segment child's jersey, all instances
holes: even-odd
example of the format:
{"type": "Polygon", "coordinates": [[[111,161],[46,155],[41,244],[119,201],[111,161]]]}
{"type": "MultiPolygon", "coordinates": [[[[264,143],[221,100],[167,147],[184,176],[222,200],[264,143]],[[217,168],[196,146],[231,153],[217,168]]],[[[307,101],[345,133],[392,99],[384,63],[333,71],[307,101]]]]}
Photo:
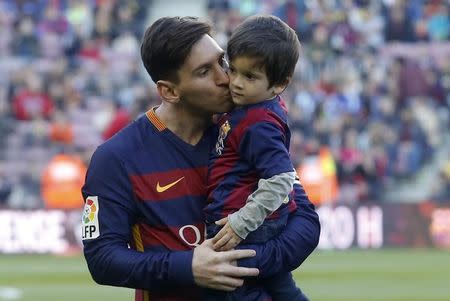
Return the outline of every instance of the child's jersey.
{"type": "MultiPolygon", "coordinates": [[[[206,219],[210,221],[216,221],[237,211],[245,205],[248,198],[258,187],[258,180],[263,179],[268,179],[276,175],[294,171],[289,154],[290,132],[287,122],[287,113],[280,98],[276,97],[273,99],[250,105],[242,106],[223,116],[219,122],[219,136],[210,156],[208,179],[208,204],[205,209],[206,219]]],[[[293,191],[289,191],[289,201],[267,218],[277,218],[288,214],[296,208],[293,191]]]]}

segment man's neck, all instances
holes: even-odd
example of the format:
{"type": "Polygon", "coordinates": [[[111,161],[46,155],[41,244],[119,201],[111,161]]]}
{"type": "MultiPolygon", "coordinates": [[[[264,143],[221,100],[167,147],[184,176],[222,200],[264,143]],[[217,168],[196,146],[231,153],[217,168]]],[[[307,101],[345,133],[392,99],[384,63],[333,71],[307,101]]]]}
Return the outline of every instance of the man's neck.
{"type": "Polygon", "coordinates": [[[199,142],[203,135],[205,130],[211,121],[211,116],[202,116],[185,109],[184,107],[165,103],[163,103],[154,111],[160,120],[164,123],[167,128],[188,144],[195,145],[199,142]]]}

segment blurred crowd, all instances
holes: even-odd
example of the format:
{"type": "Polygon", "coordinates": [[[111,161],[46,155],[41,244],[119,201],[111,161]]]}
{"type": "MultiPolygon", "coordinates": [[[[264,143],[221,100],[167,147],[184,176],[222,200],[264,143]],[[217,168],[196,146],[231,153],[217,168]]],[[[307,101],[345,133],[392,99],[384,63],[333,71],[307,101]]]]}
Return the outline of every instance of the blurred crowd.
{"type": "MultiPolygon", "coordinates": [[[[49,163],[58,153],[82,159],[86,166],[96,146],[127,124],[150,105],[157,102],[150,80],[142,71],[140,59],[140,41],[147,24],[147,7],[151,1],[141,0],[120,1],[112,0],[0,0],[0,205],[16,208],[38,208],[43,206],[42,192],[46,190],[44,186],[47,182],[44,176],[49,163]]],[[[66,164],[48,175],[68,181],[78,179],[84,168],[75,168],[66,164]],[[65,179],[69,174],[73,177],[65,179]]]]}
{"type": "MultiPolygon", "coordinates": [[[[209,0],[205,8],[216,29],[214,36],[224,48],[231,32],[246,16],[257,13],[269,13],[279,16],[298,32],[303,49],[291,86],[282,94],[288,106],[292,132],[291,153],[295,165],[299,166],[326,149],[332,154],[339,191],[337,202],[384,201],[386,189],[413,178],[426,166],[432,163],[435,154],[449,145],[450,67],[450,3],[444,0],[387,0],[381,1],[347,0],[261,0],[209,0]]],[[[0,0],[0,207],[23,208],[39,208],[45,205],[42,200],[43,176],[50,161],[58,154],[65,154],[79,158],[86,166],[94,149],[141,113],[158,103],[158,98],[153,84],[141,65],[139,51],[140,40],[147,25],[147,14],[152,1],[138,0],[0,0]]],[[[448,153],[428,198],[443,201],[450,201],[450,153],[448,153]]]]}
{"type": "MultiPolygon", "coordinates": [[[[257,1],[211,0],[208,5],[210,18],[217,24],[219,40],[225,47],[227,38],[243,17],[257,13],[272,13],[286,21],[299,35],[303,50],[294,79],[284,96],[288,104],[292,129],[291,152],[293,161],[297,165],[319,154],[322,149],[328,149],[333,156],[339,190],[336,201],[351,203],[364,200],[383,201],[388,190],[415,178],[423,167],[431,162],[439,149],[446,146],[449,130],[450,80],[450,3],[446,1],[413,0],[409,1],[320,0],[257,1]]],[[[442,169],[440,181],[436,181],[429,195],[429,199],[450,200],[449,188],[450,180],[448,166],[442,169]]]]}

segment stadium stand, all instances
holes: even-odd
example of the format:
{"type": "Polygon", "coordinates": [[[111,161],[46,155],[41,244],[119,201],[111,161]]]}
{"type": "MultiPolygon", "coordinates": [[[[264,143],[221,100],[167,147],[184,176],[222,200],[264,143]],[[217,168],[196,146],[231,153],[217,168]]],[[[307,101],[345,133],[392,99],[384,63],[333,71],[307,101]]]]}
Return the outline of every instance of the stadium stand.
{"type": "MultiPolygon", "coordinates": [[[[302,43],[303,51],[293,82],[284,95],[289,109],[293,134],[291,152],[294,163],[300,167],[326,149],[332,154],[333,167],[326,170],[335,173],[339,189],[332,199],[320,200],[347,203],[367,201],[419,201],[433,199],[450,202],[449,152],[450,58],[450,6],[447,1],[403,0],[367,1],[362,0],[308,1],[304,0],[270,1],[209,0],[205,9],[216,26],[216,37],[223,47],[234,27],[246,16],[257,13],[271,13],[280,17],[296,30],[302,43]]],[[[139,45],[153,1],[135,0],[62,0],[16,1],[0,0],[0,206],[10,208],[40,208],[44,206],[41,195],[42,174],[52,158],[61,153],[77,156],[87,163],[96,146],[148,108],[159,103],[155,90],[140,64],[139,45]]]]}

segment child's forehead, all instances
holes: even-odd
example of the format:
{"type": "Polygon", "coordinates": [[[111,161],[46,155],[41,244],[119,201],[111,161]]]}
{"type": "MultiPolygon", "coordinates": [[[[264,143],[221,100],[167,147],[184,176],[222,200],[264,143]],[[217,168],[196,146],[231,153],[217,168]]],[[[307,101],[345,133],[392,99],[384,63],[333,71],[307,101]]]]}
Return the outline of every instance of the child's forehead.
{"type": "Polygon", "coordinates": [[[264,58],[259,56],[250,56],[247,55],[243,56],[237,56],[230,60],[230,63],[233,67],[238,68],[242,68],[256,70],[263,72],[265,71],[265,67],[264,58]]]}

